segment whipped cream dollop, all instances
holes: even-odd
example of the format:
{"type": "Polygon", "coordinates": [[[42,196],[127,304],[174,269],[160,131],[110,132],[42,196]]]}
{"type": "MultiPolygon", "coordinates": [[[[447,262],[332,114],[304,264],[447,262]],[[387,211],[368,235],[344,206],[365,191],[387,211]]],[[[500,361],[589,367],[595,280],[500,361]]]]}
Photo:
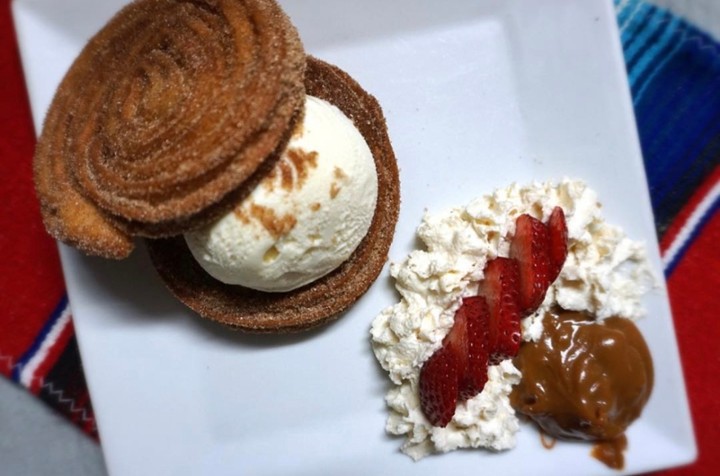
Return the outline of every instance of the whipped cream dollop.
{"type": "Polygon", "coordinates": [[[604,221],[596,194],[581,181],[564,179],[558,183],[533,183],[525,186],[514,184],[474,200],[467,205],[441,213],[425,213],[417,234],[427,249],[413,251],[404,261],[391,264],[390,270],[401,298],[400,302],[384,310],[374,319],[371,329],[372,346],[376,357],[394,384],[385,398],[390,414],[386,427],[387,432],[407,437],[401,449],[415,460],[431,453],[470,447],[482,447],[500,451],[514,447],[519,424],[509,399],[512,386],[520,381],[521,374],[509,359],[489,368],[489,380],[481,394],[458,405],[452,421],[444,428],[431,426],[421,411],[418,390],[419,374],[423,364],[439,347],[451,327],[462,297],[476,294],[487,261],[498,256],[507,256],[517,217],[526,212],[545,222],[555,206],[561,206],[565,212],[568,229],[568,257],[558,278],[550,287],[540,308],[522,321],[523,339],[530,342],[539,339],[542,332],[542,318],[552,306],[558,305],[567,310],[585,311],[603,319],[618,315],[636,320],[644,314],[641,297],[656,284],[649,267],[644,244],[628,238],[621,229],[604,221]]]}
{"type": "Polygon", "coordinates": [[[349,258],[368,231],[374,214],[378,189],[376,168],[372,154],[363,137],[349,118],[335,106],[319,98],[306,96],[304,120],[297,128],[282,156],[272,171],[234,210],[206,228],[185,234],[185,239],[195,259],[211,275],[222,282],[268,292],[284,292],[301,287],[329,273],[349,258]]]}

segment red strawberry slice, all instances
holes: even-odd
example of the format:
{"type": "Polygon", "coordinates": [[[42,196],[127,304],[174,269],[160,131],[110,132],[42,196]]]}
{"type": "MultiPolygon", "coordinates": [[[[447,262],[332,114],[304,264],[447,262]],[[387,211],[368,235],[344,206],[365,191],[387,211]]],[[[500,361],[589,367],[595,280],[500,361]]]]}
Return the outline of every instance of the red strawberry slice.
{"type": "Polygon", "coordinates": [[[459,363],[455,352],[445,347],[441,347],[426,361],[421,370],[419,381],[419,391],[421,408],[428,421],[434,426],[445,427],[453,417],[456,408],[458,397],[458,383],[459,363]]]}
{"type": "Polygon", "coordinates": [[[532,313],[542,302],[551,282],[550,275],[549,235],[547,226],[540,221],[527,214],[523,214],[516,220],[516,231],[511,240],[510,249],[510,257],[517,260],[519,267],[519,291],[521,312],[525,315],[532,313]]]}
{"type": "Polygon", "coordinates": [[[434,426],[445,427],[454,415],[459,395],[459,385],[464,376],[467,365],[467,317],[464,306],[460,306],[454,317],[454,324],[442,342],[442,347],[435,352],[424,364],[420,374],[419,385],[419,390],[421,409],[430,423],[434,426]]]}
{"type": "Polygon", "coordinates": [[[490,364],[496,364],[505,359],[516,356],[521,342],[521,317],[519,299],[519,286],[520,280],[518,262],[513,259],[499,257],[489,261],[486,266],[484,273],[485,277],[480,288],[480,293],[486,297],[489,309],[490,345],[490,364]]]}
{"type": "Polygon", "coordinates": [[[442,346],[424,364],[420,374],[419,389],[421,408],[426,417],[432,425],[443,427],[452,419],[457,403],[473,397],[482,391],[487,380],[487,371],[489,348],[489,310],[484,297],[475,296],[464,299],[462,304],[455,314],[453,326],[443,341],[442,346]]]}
{"type": "Polygon", "coordinates": [[[551,265],[550,276],[550,282],[553,282],[559,274],[566,259],[568,252],[568,231],[564,212],[561,207],[555,207],[549,217],[547,225],[549,233],[549,253],[551,265]]]}
{"type": "Polygon", "coordinates": [[[467,328],[468,310],[464,304],[455,312],[453,326],[443,341],[443,347],[453,352],[458,363],[458,379],[462,378],[467,365],[467,328]]]}
{"type": "Polygon", "coordinates": [[[488,304],[484,298],[479,296],[463,298],[463,304],[460,309],[464,312],[466,323],[466,367],[459,385],[459,399],[463,401],[473,397],[482,391],[488,378],[487,370],[490,346],[490,333],[488,304]]]}

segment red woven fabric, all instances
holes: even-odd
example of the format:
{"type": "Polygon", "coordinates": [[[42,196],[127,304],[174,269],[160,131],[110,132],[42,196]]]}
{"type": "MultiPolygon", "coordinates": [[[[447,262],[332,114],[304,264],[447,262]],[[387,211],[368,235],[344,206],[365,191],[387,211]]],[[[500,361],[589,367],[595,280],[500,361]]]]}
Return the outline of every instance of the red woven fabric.
{"type": "Polygon", "coordinates": [[[0,302],[4,303],[0,317],[0,373],[18,382],[72,421],[92,437],[98,438],[91,405],[70,320],[62,318],[67,309],[64,284],[55,243],[46,233],[40,219],[39,205],[34,193],[31,162],[35,141],[35,137],[8,1],[2,0],[0,7],[0,80],[2,95],[0,111],[0,159],[2,174],[0,181],[0,249],[5,250],[0,279],[0,302]],[[40,349],[43,358],[24,367],[23,363],[29,349],[40,349]],[[51,345],[42,346],[39,336],[52,335],[51,345]],[[49,315],[58,317],[54,326],[49,326],[49,315]]]}
{"type": "Polygon", "coordinates": [[[720,381],[716,377],[720,371],[720,355],[715,344],[720,340],[720,263],[720,214],[717,212],[688,250],[668,281],[669,293],[695,429],[699,454],[698,461],[693,465],[664,473],[670,475],[715,475],[720,467],[720,401],[716,396],[720,388],[720,381]]]}

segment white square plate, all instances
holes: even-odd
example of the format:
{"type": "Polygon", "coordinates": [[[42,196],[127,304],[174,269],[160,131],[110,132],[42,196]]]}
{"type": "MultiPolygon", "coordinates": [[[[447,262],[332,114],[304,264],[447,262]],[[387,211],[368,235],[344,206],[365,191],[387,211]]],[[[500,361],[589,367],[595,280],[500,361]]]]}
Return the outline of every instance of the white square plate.
{"type": "MultiPolygon", "coordinates": [[[[463,451],[413,462],[397,450],[402,440],[384,435],[386,413],[383,397],[390,384],[371,353],[368,330],[376,313],[397,300],[387,270],[356,306],[335,323],[317,331],[294,336],[254,336],[232,333],[195,317],[165,291],[142,249],[121,263],[87,258],[61,245],[62,260],[88,383],[91,391],[108,468],[113,475],[334,474],[434,474],[442,472],[502,474],[618,474],[589,457],[589,445],[562,443],[550,451],[543,449],[536,430],[523,425],[516,450],[497,454],[480,451],[463,451]]],[[[401,260],[415,244],[414,232],[424,210],[458,205],[508,183],[570,176],[584,179],[600,194],[608,221],[621,225],[633,239],[646,239],[656,275],[663,276],[614,14],[610,1],[518,0],[436,2],[432,0],[363,1],[289,0],[282,3],[299,29],[308,51],[345,69],[378,98],[384,108],[401,171],[402,209],[390,259],[401,260]]],[[[657,376],[653,395],[641,419],[630,428],[626,472],[641,472],[690,462],[696,451],[666,291],[662,286],[645,299],[649,316],[640,323],[654,356],[657,376]]],[[[13,7],[37,131],[58,82],[84,43],[125,1],[121,0],[16,0],[13,7]]]]}

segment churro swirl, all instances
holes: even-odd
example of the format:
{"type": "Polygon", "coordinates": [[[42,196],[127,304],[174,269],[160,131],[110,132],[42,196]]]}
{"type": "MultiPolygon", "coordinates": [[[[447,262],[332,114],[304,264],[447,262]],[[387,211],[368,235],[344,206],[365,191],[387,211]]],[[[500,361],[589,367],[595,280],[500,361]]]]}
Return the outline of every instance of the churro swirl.
{"type": "Polygon", "coordinates": [[[96,236],[107,236],[107,243],[132,243],[128,235],[168,236],[206,222],[228,195],[234,194],[272,153],[284,147],[295,120],[300,118],[304,95],[305,56],[296,29],[273,0],[139,0],[122,9],[85,47],[61,83],[49,111],[37,149],[35,161],[36,182],[46,224],[52,234],[91,253],[111,256],[122,254],[122,246],[106,246],[96,236]],[[80,227],[71,217],[82,212],[91,220],[80,227]]]}

